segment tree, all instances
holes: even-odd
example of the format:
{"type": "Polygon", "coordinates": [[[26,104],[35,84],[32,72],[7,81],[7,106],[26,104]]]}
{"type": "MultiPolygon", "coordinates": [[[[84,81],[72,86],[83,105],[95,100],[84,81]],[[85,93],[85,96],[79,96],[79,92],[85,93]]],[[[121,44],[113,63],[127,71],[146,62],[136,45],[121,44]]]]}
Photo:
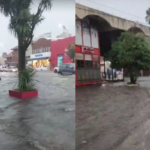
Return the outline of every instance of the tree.
{"type": "Polygon", "coordinates": [[[69,43],[68,50],[67,49],[66,53],[74,63],[75,55],[75,43],[71,43],[70,45],[69,43]]]}
{"type": "Polygon", "coordinates": [[[146,12],[146,20],[150,25],[150,7],[146,12]]]}
{"type": "Polygon", "coordinates": [[[42,15],[45,10],[50,9],[52,4],[51,1],[53,0],[40,0],[37,11],[36,13],[31,13],[31,11],[30,11],[33,4],[33,0],[0,0],[0,10],[6,17],[10,17],[10,21],[9,26],[10,31],[16,36],[18,40],[18,44],[19,62],[19,72],[21,72],[25,69],[26,65],[25,55],[28,47],[32,41],[34,35],[33,33],[36,26],[44,20],[43,16],[42,15]]]}
{"type": "Polygon", "coordinates": [[[112,68],[120,69],[122,68],[126,69],[129,73],[130,77],[130,82],[131,84],[135,84],[139,75],[140,70],[143,70],[150,69],[150,49],[149,44],[148,44],[143,36],[139,34],[136,35],[132,33],[128,32],[123,32],[117,41],[113,43],[112,48],[112,49],[109,54],[111,61],[112,68]]]}

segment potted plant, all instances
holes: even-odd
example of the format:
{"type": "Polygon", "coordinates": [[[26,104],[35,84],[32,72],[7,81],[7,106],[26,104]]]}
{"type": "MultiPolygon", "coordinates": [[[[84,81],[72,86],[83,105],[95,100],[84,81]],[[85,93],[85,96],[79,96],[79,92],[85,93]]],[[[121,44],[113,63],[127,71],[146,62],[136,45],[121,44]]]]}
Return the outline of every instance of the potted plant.
{"type": "Polygon", "coordinates": [[[18,79],[19,81],[17,85],[17,88],[12,90],[9,90],[9,96],[15,97],[20,99],[31,98],[36,97],[38,96],[38,92],[35,87],[36,83],[35,85],[35,75],[36,73],[34,69],[30,67],[29,67],[25,69],[24,69],[21,74],[18,75],[18,79]]]}

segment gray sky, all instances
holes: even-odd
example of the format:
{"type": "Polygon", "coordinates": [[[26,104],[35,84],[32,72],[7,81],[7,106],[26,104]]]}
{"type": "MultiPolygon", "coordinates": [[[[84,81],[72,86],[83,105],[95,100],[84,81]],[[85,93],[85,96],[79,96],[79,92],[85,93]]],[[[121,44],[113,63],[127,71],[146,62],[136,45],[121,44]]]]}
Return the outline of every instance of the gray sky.
{"type": "Polygon", "coordinates": [[[104,11],[111,14],[130,20],[141,22],[141,23],[146,24],[145,18],[146,14],[146,10],[150,7],[150,0],[76,0],[78,3],[86,5],[93,8],[98,9],[102,11],[104,11]]]}
{"type": "MultiPolygon", "coordinates": [[[[35,37],[47,32],[51,32],[53,37],[54,37],[62,32],[62,29],[57,26],[61,23],[66,26],[70,33],[74,35],[75,33],[75,0],[53,0],[53,5],[51,11],[46,12],[42,15],[46,18],[45,19],[42,24],[41,24],[36,28],[35,33],[35,37]]],[[[146,23],[145,19],[146,11],[150,5],[150,0],[102,0],[104,1],[96,0],[76,0],[76,2],[107,12],[112,14],[118,16],[131,20],[140,22],[144,24],[146,24],[146,23]]],[[[12,35],[8,29],[9,19],[0,14],[1,23],[0,24],[0,43],[4,43],[8,49],[9,49],[17,45],[17,39],[12,35]]],[[[2,52],[6,51],[5,47],[0,46],[0,56],[2,52]]],[[[37,6],[36,3],[33,9],[35,11],[37,6]]]]}
{"type": "MultiPolygon", "coordinates": [[[[39,26],[38,25],[34,33],[35,37],[36,37],[44,33],[50,32],[52,33],[52,37],[54,37],[62,33],[62,28],[58,27],[60,23],[64,25],[65,25],[69,32],[73,35],[75,35],[75,1],[73,0],[53,0],[53,5],[51,11],[48,11],[44,12],[43,17],[44,15],[45,19],[39,26]]],[[[9,52],[10,52],[10,49],[17,45],[17,39],[12,35],[8,29],[9,19],[9,18],[4,17],[1,13],[0,15],[1,22],[0,25],[0,43],[2,43],[7,46],[5,48],[4,46],[0,46],[0,56],[4,51],[9,52]],[[7,47],[7,50],[6,48],[7,47]]],[[[33,12],[34,11],[36,10],[38,5],[36,3],[33,8],[33,12]]]]}

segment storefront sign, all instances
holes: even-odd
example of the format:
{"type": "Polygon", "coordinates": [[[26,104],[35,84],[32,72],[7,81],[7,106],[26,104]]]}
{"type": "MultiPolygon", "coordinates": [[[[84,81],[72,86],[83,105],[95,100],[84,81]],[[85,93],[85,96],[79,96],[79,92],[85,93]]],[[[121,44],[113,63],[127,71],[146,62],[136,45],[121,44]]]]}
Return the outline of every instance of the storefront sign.
{"type": "Polygon", "coordinates": [[[84,59],[83,54],[77,53],[75,55],[75,59],[78,60],[83,60],[84,59]]]}
{"type": "Polygon", "coordinates": [[[84,52],[93,53],[94,51],[94,49],[89,47],[82,47],[82,52],[84,52]]]}
{"type": "Polygon", "coordinates": [[[39,58],[37,59],[41,58],[50,57],[51,56],[51,52],[45,52],[43,53],[31,54],[30,57],[30,59],[32,59],[39,58]]]}
{"type": "Polygon", "coordinates": [[[35,54],[35,57],[42,57],[44,55],[42,54],[35,54]]]}

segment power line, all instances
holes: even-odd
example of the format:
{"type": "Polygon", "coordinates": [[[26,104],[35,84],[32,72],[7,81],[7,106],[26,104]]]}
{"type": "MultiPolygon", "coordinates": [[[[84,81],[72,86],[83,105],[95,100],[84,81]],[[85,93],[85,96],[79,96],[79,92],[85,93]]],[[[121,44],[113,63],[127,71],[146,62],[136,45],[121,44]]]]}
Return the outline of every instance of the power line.
{"type": "MultiPolygon", "coordinates": [[[[110,7],[106,5],[96,2],[95,2],[91,0],[85,0],[88,1],[97,5],[101,6],[112,9],[113,10],[126,14],[130,16],[137,17],[135,18],[146,19],[141,17],[125,12],[120,10],[112,7],[110,7]]],[[[144,22],[144,24],[145,24],[145,23],[144,22]]]]}
{"type": "Polygon", "coordinates": [[[88,1],[95,4],[108,8],[109,8],[116,11],[126,14],[132,16],[137,17],[135,18],[146,19],[141,17],[125,12],[120,10],[112,7],[110,7],[106,5],[96,2],[95,2],[91,0],[86,0],[88,1]]]}

